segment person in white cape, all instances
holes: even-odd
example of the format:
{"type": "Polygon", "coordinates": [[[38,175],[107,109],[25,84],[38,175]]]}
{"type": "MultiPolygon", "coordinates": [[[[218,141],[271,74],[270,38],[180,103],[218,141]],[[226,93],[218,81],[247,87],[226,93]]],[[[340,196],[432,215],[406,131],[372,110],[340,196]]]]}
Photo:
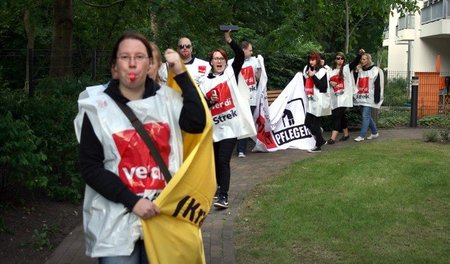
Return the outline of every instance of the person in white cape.
{"type": "Polygon", "coordinates": [[[358,142],[364,141],[368,129],[370,128],[371,132],[367,139],[371,140],[379,137],[378,129],[372,117],[372,109],[379,109],[383,101],[384,93],[384,78],[383,71],[372,62],[371,54],[365,53],[361,57],[360,66],[355,74],[357,74],[355,93],[353,97],[354,101],[354,105],[358,105],[361,106],[362,123],[358,138],[353,139],[358,142]]]}
{"type": "Polygon", "coordinates": [[[306,65],[303,71],[304,81],[304,86],[307,99],[307,113],[305,119],[305,124],[311,132],[316,141],[315,146],[307,152],[321,152],[321,146],[326,143],[322,135],[321,121],[320,117],[324,116],[331,115],[330,96],[328,76],[327,71],[320,62],[322,56],[317,52],[311,52],[308,56],[308,65],[306,65]]]}
{"type": "Polygon", "coordinates": [[[140,219],[148,219],[160,214],[160,209],[152,202],[166,186],[166,182],[148,148],[131,123],[119,107],[118,102],[129,106],[149,133],[168,168],[171,174],[175,173],[183,162],[183,151],[181,129],[190,133],[202,133],[206,123],[206,113],[194,84],[182,65],[179,55],[173,50],[166,50],[165,57],[175,75],[175,80],[182,90],[182,94],[166,86],[161,86],[153,80],[159,63],[154,60],[151,44],[143,35],[135,32],[126,32],[117,41],[112,51],[111,64],[112,80],[106,85],[91,86],[81,93],[78,100],[79,111],[74,121],[76,137],[79,142],[79,154],[81,174],[86,183],[86,188],[83,207],[83,221],[87,256],[98,258],[99,263],[147,263],[140,219]]]}
{"type": "Polygon", "coordinates": [[[329,73],[330,77],[330,85],[332,89],[331,97],[331,101],[333,124],[333,128],[331,138],[327,141],[327,145],[331,145],[336,142],[339,131],[343,131],[343,135],[339,141],[345,141],[349,139],[350,135],[349,136],[348,121],[346,115],[347,108],[353,107],[353,97],[354,83],[351,72],[356,68],[364,51],[361,49],[359,53],[351,63],[347,65],[345,54],[342,52],[337,52],[334,60],[332,64],[332,68],[329,73]]]}
{"type": "MultiPolygon", "coordinates": [[[[256,108],[257,102],[257,96],[260,91],[258,90],[259,86],[258,83],[260,79],[261,73],[261,67],[260,60],[253,56],[253,44],[249,41],[245,40],[240,43],[241,48],[244,52],[245,58],[244,63],[240,72],[249,90],[249,101],[251,112],[253,115],[256,108]]],[[[237,146],[237,153],[239,158],[245,158],[246,156],[247,144],[248,138],[238,139],[237,146]]],[[[231,59],[227,64],[232,64],[235,59],[231,59]]]]}
{"type": "Polygon", "coordinates": [[[212,67],[211,72],[206,76],[200,79],[200,88],[205,96],[210,108],[214,125],[213,132],[215,167],[216,177],[218,186],[217,195],[217,199],[214,203],[215,207],[221,209],[228,208],[228,194],[231,174],[230,163],[231,157],[238,138],[250,137],[256,135],[256,131],[248,101],[241,93],[237,83],[242,66],[244,62],[244,52],[236,42],[231,37],[229,32],[224,32],[224,37],[227,44],[231,47],[235,54],[235,58],[230,68],[227,63],[228,59],[228,55],[224,49],[220,48],[213,50],[209,55],[209,62],[212,67]]]}

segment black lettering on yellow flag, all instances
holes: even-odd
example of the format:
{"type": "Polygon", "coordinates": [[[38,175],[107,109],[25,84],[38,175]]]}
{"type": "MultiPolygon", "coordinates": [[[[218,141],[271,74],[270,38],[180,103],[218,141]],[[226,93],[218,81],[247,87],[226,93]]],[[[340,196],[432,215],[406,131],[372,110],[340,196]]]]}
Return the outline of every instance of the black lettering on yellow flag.
{"type": "Polygon", "coordinates": [[[188,220],[193,223],[196,224],[201,225],[206,215],[206,213],[204,210],[200,209],[200,203],[197,203],[195,199],[189,196],[187,196],[180,200],[172,216],[177,217],[185,206],[187,203],[187,206],[183,212],[181,217],[187,218],[185,217],[189,216],[188,220]]]}

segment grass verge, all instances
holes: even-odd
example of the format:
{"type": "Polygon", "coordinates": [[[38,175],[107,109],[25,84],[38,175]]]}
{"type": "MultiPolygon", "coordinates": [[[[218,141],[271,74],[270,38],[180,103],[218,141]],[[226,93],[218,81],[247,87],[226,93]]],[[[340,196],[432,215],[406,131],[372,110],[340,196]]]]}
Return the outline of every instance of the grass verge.
{"type": "Polygon", "coordinates": [[[284,174],[258,186],[241,205],[235,228],[236,259],[238,263],[448,263],[450,256],[450,183],[449,171],[450,151],[448,145],[425,143],[420,141],[402,140],[368,143],[324,153],[292,165],[284,174]]]}

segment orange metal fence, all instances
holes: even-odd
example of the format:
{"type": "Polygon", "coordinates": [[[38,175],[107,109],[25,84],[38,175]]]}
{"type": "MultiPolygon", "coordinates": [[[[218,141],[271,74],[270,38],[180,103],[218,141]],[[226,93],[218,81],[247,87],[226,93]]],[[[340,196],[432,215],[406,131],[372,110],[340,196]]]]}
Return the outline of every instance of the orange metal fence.
{"type": "Polygon", "coordinates": [[[448,75],[446,76],[436,72],[416,72],[415,75],[419,77],[418,98],[418,108],[417,113],[419,118],[426,116],[435,115],[441,113],[447,114],[448,104],[449,91],[448,84],[450,78],[448,75]]]}

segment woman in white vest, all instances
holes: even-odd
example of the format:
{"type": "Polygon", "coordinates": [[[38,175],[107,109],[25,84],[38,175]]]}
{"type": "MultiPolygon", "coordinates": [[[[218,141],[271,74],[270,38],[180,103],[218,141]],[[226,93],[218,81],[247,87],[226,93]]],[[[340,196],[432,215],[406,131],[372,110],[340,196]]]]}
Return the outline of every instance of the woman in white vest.
{"type": "Polygon", "coordinates": [[[328,75],[326,70],[321,63],[321,55],[317,52],[313,52],[308,55],[308,65],[305,66],[303,71],[305,92],[307,97],[306,110],[305,125],[311,132],[315,139],[316,143],[313,149],[308,150],[308,152],[321,152],[321,146],[326,143],[322,135],[321,122],[320,117],[331,115],[330,98],[328,75]]]}
{"type": "Polygon", "coordinates": [[[113,78],[108,84],[89,87],[79,95],[79,112],[74,122],[76,135],[80,144],[79,149],[81,175],[87,184],[84,198],[83,219],[87,256],[99,258],[99,263],[147,263],[139,218],[148,219],[160,213],[159,208],[152,202],[166,185],[159,169],[147,146],[117,104],[117,102],[127,104],[133,111],[149,133],[172,175],[177,171],[183,160],[183,151],[181,129],[193,133],[201,133],[205,127],[206,115],[202,106],[201,99],[187,73],[183,69],[179,56],[174,50],[166,50],[165,57],[176,75],[175,79],[182,90],[182,95],[167,86],[161,86],[148,76],[155,77],[159,62],[155,60],[150,43],[143,35],[133,32],[127,32],[120,37],[114,46],[111,59],[111,70],[113,78]]]}
{"type": "Polygon", "coordinates": [[[353,97],[354,101],[354,105],[358,105],[361,106],[362,121],[361,128],[358,137],[353,140],[359,142],[364,140],[368,129],[370,128],[372,134],[366,138],[369,139],[374,139],[379,137],[378,129],[372,117],[372,109],[375,108],[379,109],[383,101],[384,87],[384,78],[383,73],[380,68],[379,68],[373,64],[371,55],[367,53],[361,55],[360,66],[357,72],[356,85],[356,89],[353,97]]]}
{"type": "Polygon", "coordinates": [[[348,121],[346,117],[346,111],[348,107],[353,107],[353,91],[354,87],[353,83],[352,72],[358,64],[364,51],[361,49],[358,55],[350,64],[346,64],[345,54],[342,52],[337,52],[334,60],[332,64],[332,69],[329,73],[330,79],[330,85],[332,89],[331,94],[331,103],[333,122],[333,128],[331,138],[327,142],[328,146],[334,144],[340,131],[343,130],[343,136],[339,141],[346,141],[349,137],[348,121]]]}
{"type": "Polygon", "coordinates": [[[224,32],[225,42],[230,45],[235,54],[234,62],[228,68],[228,56],[225,50],[219,48],[212,51],[209,56],[209,62],[212,67],[211,72],[206,76],[200,79],[200,87],[205,96],[210,108],[214,125],[213,130],[214,152],[216,178],[218,186],[217,199],[213,205],[218,208],[228,208],[228,194],[230,182],[230,162],[232,154],[238,138],[242,138],[252,136],[256,134],[255,128],[248,101],[240,93],[237,83],[238,77],[244,62],[244,52],[236,42],[231,39],[230,32],[224,32]]]}

